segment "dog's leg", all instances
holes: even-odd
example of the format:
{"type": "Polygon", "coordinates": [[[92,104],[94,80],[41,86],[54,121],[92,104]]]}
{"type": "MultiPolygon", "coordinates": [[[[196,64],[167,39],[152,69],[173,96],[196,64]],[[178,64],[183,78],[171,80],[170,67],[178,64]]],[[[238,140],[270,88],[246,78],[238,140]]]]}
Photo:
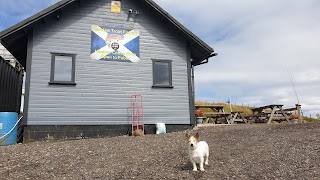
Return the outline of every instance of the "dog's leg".
{"type": "Polygon", "coordinates": [[[200,164],[199,162],[200,166],[200,171],[205,171],[204,166],[203,168],[204,161],[204,157],[200,157],[200,164]]]}
{"type": "Polygon", "coordinates": [[[209,165],[208,162],[209,153],[209,149],[207,147],[207,150],[205,158],[205,165],[209,165]]]}
{"type": "Polygon", "coordinates": [[[192,162],[193,167],[193,171],[197,171],[196,162],[192,160],[191,162],[192,162]]]}

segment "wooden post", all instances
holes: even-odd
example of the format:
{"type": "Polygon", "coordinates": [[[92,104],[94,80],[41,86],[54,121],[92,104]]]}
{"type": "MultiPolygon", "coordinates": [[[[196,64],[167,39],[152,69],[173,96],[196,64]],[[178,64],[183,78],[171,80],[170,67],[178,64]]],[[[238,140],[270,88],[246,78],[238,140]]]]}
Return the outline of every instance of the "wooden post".
{"type": "Polygon", "coordinates": [[[283,112],[282,107],[279,107],[281,113],[285,118],[290,125],[291,122],[289,120],[288,116],[287,116],[285,112],[284,114],[284,110],[283,112]]]}
{"type": "Polygon", "coordinates": [[[273,120],[273,115],[274,115],[277,108],[278,107],[274,106],[271,113],[268,121],[267,120],[267,124],[271,124],[272,118],[273,120]]]}
{"type": "Polygon", "coordinates": [[[303,118],[301,116],[301,105],[297,104],[296,103],[296,107],[298,115],[298,122],[301,123],[303,122],[303,118]]]}

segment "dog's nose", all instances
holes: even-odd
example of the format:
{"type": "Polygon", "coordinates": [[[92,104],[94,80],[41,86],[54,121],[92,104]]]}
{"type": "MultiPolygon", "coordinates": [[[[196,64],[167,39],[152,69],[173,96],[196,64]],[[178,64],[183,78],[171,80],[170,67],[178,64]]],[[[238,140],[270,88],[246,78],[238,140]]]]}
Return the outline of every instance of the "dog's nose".
{"type": "Polygon", "coordinates": [[[193,146],[193,144],[190,145],[193,146]]]}

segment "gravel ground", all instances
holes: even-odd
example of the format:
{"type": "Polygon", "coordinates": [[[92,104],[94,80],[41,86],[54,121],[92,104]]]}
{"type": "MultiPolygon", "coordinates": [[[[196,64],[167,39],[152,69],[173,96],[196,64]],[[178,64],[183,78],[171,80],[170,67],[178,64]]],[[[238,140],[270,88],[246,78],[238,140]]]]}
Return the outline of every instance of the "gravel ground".
{"type": "Polygon", "coordinates": [[[188,162],[187,144],[184,137],[185,132],[170,133],[165,135],[148,135],[141,137],[130,137],[126,136],[96,139],[86,139],[58,142],[39,142],[9,146],[0,146],[0,179],[102,179],[320,179],[320,123],[316,124],[286,125],[237,125],[206,127],[199,129],[200,139],[206,141],[209,145],[210,149],[209,166],[205,166],[206,172],[192,172],[192,165],[188,162]]]}

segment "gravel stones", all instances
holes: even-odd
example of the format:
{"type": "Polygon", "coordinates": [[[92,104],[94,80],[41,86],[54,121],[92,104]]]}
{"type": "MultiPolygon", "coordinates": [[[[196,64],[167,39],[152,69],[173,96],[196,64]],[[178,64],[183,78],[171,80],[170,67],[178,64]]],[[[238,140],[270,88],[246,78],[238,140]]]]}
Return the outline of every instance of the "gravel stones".
{"type": "Polygon", "coordinates": [[[38,142],[8,146],[0,146],[0,179],[320,179],[320,123],[315,124],[296,124],[289,125],[281,124],[271,125],[261,124],[239,125],[215,126],[199,128],[200,140],[205,140],[210,147],[209,166],[205,166],[206,172],[193,172],[191,164],[188,159],[187,144],[184,136],[186,132],[178,132],[161,135],[148,135],[136,137],[126,136],[107,138],[51,142],[38,142]]]}

